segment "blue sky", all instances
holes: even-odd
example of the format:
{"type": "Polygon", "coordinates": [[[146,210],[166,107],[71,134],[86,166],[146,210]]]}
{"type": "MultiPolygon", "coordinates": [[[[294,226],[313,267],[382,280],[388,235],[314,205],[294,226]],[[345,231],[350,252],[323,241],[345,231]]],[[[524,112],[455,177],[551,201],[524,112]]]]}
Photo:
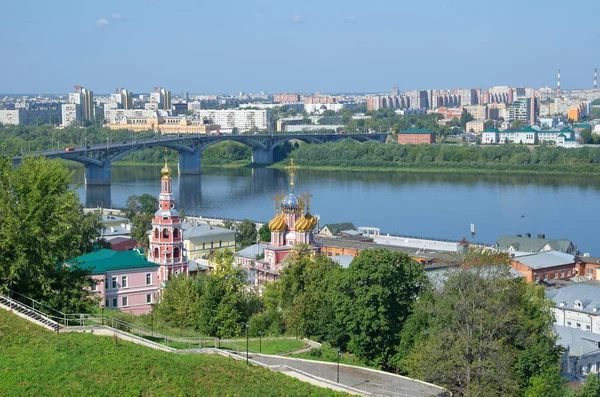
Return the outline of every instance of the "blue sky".
{"type": "Polygon", "coordinates": [[[73,0],[20,0],[3,3],[0,26],[0,54],[8,54],[0,63],[0,93],[59,93],[72,91],[72,85],[82,85],[98,93],[112,93],[115,87],[125,87],[134,92],[150,92],[156,84],[177,93],[184,90],[192,93],[271,92],[368,92],[387,91],[396,84],[402,90],[422,88],[488,87],[494,85],[528,86],[555,85],[557,68],[562,70],[562,88],[591,88],[593,69],[600,66],[599,38],[600,1],[518,0],[492,2],[468,0],[390,1],[318,0],[292,1],[270,0],[207,1],[179,0],[109,0],[101,1],[73,0]]]}

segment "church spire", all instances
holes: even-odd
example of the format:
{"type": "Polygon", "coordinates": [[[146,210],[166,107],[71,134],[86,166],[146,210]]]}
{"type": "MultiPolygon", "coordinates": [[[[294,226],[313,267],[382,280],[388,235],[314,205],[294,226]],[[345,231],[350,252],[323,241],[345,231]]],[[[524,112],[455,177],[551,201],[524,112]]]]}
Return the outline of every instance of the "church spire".
{"type": "Polygon", "coordinates": [[[294,160],[293,158],[290,159],[290,163],[289,165],[284,167],[285,170],[288,171],[290,180],[289,185],[290,183],[290,191],[294,193],[294,182],[295,172],[297,168],[298,170],[298,166],[295,165],[294,160]]]}

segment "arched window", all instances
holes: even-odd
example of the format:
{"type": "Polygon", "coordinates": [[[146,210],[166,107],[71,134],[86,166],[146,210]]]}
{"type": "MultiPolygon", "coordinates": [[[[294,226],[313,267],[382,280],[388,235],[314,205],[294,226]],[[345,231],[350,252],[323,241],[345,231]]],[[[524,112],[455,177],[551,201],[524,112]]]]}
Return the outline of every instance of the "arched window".
{"type": "MultiPolygon", "coordinates": [[[[158,258],[159,256],[159,250],[160,249],[156,248],[154,250],[154,258],[158,258]]],[[[157,230],[158,232],[158,229],[157,230]]]]}
{"type": "Polygon", "coordinates": [[[173,254],[174,258],[179,258],[180,254],[180,249],[176,247],[177,248],[174,248],[173,254]]]}
{"type": "Polygon", "coordinates": [[[179,237],[179,231],[176,227],[173,231],[173,236],[175,239],[179,237]]]}
{"type": "Polygon", "coordinates": [[[154,232],[154,237],[157,238],[159,237],[159,230],[157,227],[154,232]]]}
{"type": "Polygon", "coordinates": [[[167,238],[169,237],[169,233],[168,229],[164,228],[166,229],[163,229],[163,238],[167,238]]]}

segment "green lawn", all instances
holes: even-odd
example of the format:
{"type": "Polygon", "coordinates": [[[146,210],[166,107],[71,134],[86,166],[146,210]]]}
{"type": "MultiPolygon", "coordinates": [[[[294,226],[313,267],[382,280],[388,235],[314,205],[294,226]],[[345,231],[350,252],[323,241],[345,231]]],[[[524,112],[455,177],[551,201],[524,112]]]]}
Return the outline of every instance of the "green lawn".
{"type": "Polygon", "coordinates": [[[274,373],[259,367],[246,367],[245,363],[214,355],[180,355],[153,350],[145,347],[122,341],[115,345],[113,338],[76,333],[64,334],[53,333],[9,313],[0,309],[0,396],[182,396],[186,395],[251,396],[292,396],[301,395],[324,396],[343,395],[330,390],[315,387],[279,373],[274,373]]]}
{"type": "MultiPolygon", "coordinates": [[[[290,355],[291,357],[312,360],[330,362],[338,362],[338,353],[336,348],[332,347],[327,343],[323,343],[321,348],[312,350],[308,352],[290,355]]],[[[357,366],[379,369],[379,368],[365,364],[365,363],[351,353],[342,352],[339,357],[340,363],[357,366]]]]}
{"type": "MultiPolygon", "coordinates": [[[[301,348],[306,346],[306,344],[300,340],[288,339],[276,339],[264,340],[261,341],[257,340],[249,340],[249,352],[261,352],[265,354],[278,354],[301,348]]],[[[233,350],[246,351],[246,340],[239,340],[241,341],[229,342],[221,342],[221,348],[233,350]]]]}

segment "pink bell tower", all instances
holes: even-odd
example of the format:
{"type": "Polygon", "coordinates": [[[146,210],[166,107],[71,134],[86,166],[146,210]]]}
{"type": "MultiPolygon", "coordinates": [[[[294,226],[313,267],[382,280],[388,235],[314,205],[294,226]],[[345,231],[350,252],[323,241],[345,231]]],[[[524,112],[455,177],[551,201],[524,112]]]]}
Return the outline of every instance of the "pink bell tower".
{"type": "Polygon", "coordinates": [[[155,214],[152,225],[152,234],[150,240],[150,251],[148,256],[148,260],[159,265],[158,277],[161,287],[173,275],[188,272],[188,263],[183,251],[183,239],[180,218],[176,209],[172,189],[171,170],[168,166],[166,157],[165,160],[165,165],[161,170],[161,192],[159,198],[159,208],[155,214]]]}

